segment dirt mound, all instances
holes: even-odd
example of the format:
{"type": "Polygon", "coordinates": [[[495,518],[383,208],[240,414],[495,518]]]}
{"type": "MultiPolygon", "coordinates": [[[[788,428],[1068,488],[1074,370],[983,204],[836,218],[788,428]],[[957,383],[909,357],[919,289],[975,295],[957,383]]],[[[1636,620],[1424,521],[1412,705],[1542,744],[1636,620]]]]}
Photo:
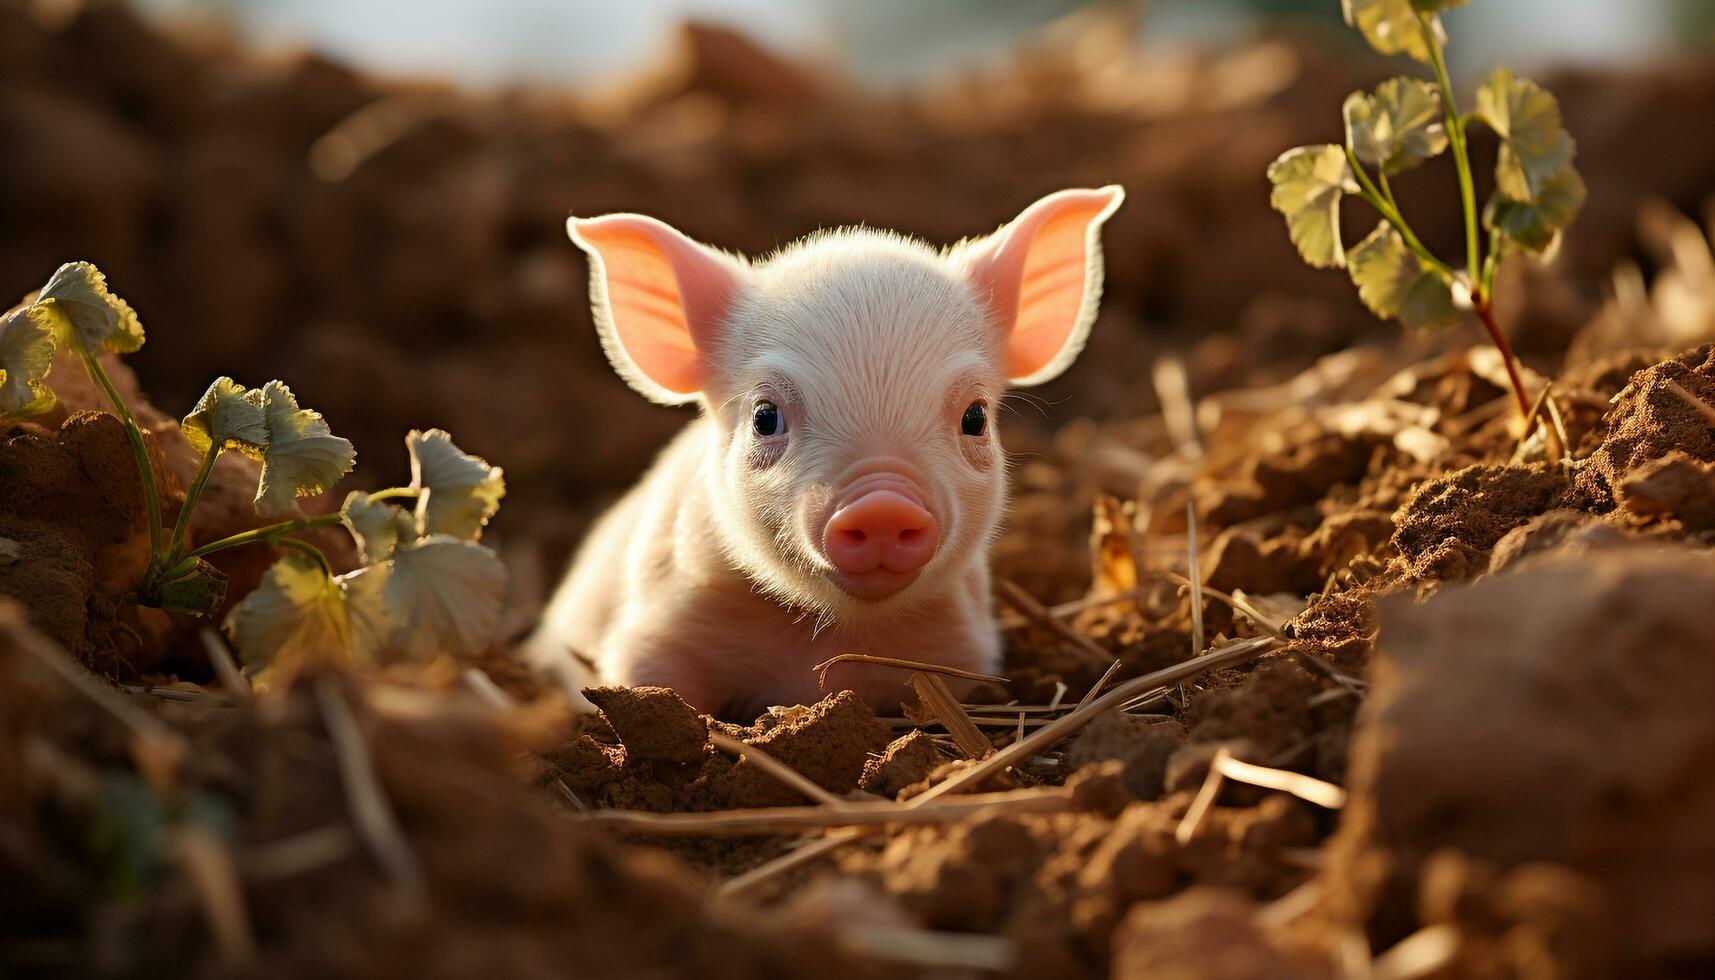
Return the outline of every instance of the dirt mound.
{"type": "Polygon", "coordinates": [[[1420,863],[1440,849],[1453,848],[1504,871],[1538,861],[1554,862],[1593,883],[1614,926],[1612,954],[1645,974],[1694,963],[1715,965],[1715,936],[1708,904],[1715,878],[1715,783],[1704,777],[1715,740],[1706,694],[1715,687],[1714,571],[1707,553],[1609,554],[1540,562],[1459,590],[1445,589],[1421,606],[1399,598],[1385,605],[1373,690],[1355,733],[1350,785],[1353,803],[1342,818],[1325,878],[1335,909],[1385,943],[1412,929],[1428,871],[1420,863]]]}
{"type": "Polygon", "coordinates": [[[763,715],[753,726],[739,727],[699,715],[670,689],[646,687],[593,689],[585,693],[597,705],[620,745],[607,745],[588,733],[549,754],[551,769],[580,799],[605,806],[663,812],[794,805],[809,802],[798,792],[747,759],[735,759],[715,749],[708,740],[711,729],[754,746],[831,792],[842,796],[857,789],[872,756],[887,749],[891,733],[868,706],[848,691],[830,695],[813,706],[801,706],[763,715]]]}
{"type": "Polygon", "coordinates": [[[948,760],[936,747],[934,740],[927,732],[917,730],[892,741],[879,756],[873,756],[866,762],[860,785],[864,791],[884,797],[897,799],[906,788],[927,780],[930,774],[948,760]]]}
{"type": "Polygon", "coordinates": [[[1407,565],[1408,573],[1415,580],[1458,582],[1487,569],[1491,550],[1507,533],[1554,506],[1567,489],[1564,471],[1550,463],[1530,467],[1483,465],[1470,466],[1443,478],[1420,484],[1394,518],[1396,529],[1391,542],[1407,565]]]}
{"type": "Polygon", "coordinates": [[[1,760],[8,760],[6,805],[55,814],[55,825],[36,825],[40,850],[0,849],[0,872],[16,885],[0,896],[0,964],[27,976],[54,963],[55,944],[114,943],[106,969],[125,976],[239,967],[251,976],[460,977],[486,971],[533,977],[562,973],[572,962],[583,975],[609,977],[688,972],[717,977],[802,974],[867,975],[862,963],[839,948],[825,931],[773,923],[763,933],[706,905],[703,886],[681,866],[654,852],[626,849],[559,816],[549,799],[516,779],[517,753],[549,743],[567,721],[563,707],[545,703],[497,713],[473,699],[405,693],[330,674],[303,677],[259,712],[247,708],[188,711],[178,722],[188,740],[178,764],[166,761],[170,784],[153,787],[129,774],[135,736],[114,716],[43,669],[12,606],[0,607],[1,760]],[[232,877],[241,943],[229,929],[217,943],[164,941],[197,932],[204,911],[196,891],[159,890],[154,883],[181,872],[154,863],[151,834],[201,842],[206,874],[232,877]],[[346,831],[351,754],[366,754],[396,837],[392,845],[346,831]],[[80,896],[112,887],[131,888],[137,899],[107,919],[85,918],[80,896]],[[68,754],[100,768],[86,773],[48,764],[68,754]]]}
{"type": "Polygon", "coordinates": [[[1597,509],[1609,509],[1616,503],[1616,494],[1636,469],[1677,451],[1701,462],[1715,462],[1715,427],[1696,403],[1715,407],[1715,346],[1704,346],[1645,368],[1632,377],[1628,385],[1618,393],[1604,421],[1606,437],[1581,468],[1575,486],[1597,509]]]}
{"type": "Polygon", "coordinates": [[[1114,977],[1147,977],[1165,980],[1247,980],[1266,976],[1280,980],[1306,980],[1332,976],[1326,965],[1306,957],[1296,956],[1279,946],[1256,921],[1257,905],[1242,894],[1218,888],[1195,888],[1167,901],[1138,904],[1124,919],[1114,937],[1114,977]]]}
{"type": "Polygon", "coordinates": [[[1646,519],[1659,518],[1678,519],[1688,530],[1699,531],[1715,530],[1715,462],[1700,462],[1681,450],[1675,448],[1659,458],[1643,463],[1631,471],[1619,485],[1617,495],[1621,507],[1630,514],[1646,519]]]}

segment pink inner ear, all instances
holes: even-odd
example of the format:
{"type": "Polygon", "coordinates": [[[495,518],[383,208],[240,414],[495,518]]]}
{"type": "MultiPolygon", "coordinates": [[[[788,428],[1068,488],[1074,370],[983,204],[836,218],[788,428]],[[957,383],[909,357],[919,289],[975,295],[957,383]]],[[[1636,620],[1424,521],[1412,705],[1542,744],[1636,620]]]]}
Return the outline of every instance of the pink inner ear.
{"type": "Polygon", "coordinates": [[[1008,376],[1015,380],[1029,379],[1051,366],[1071,346],[1078,346],[1094,312],[1094,297],[1086,295],[1100,280],[1091,273],[1090,229],[1118,205],[1118,189],[1062,191],[1039,200],[1002,231],[991,250],[978,253],[971,266],[972,279],[987,289],[992,309],[1007,332],[1006,349],[1008,376]]]}
{"type": "Polygon", "coordinates": [[[702,353],[712,341],[739,287],[736,272],[725,259],[691,241],[660,221],[637,215],[612,215],[570,222],[575,240],[600,260],[592,275],[604,276],[606,313],[614,336],[628,358],[649,381],[673,394],[694,394],[702,389],[707,373],[702,353]]]}

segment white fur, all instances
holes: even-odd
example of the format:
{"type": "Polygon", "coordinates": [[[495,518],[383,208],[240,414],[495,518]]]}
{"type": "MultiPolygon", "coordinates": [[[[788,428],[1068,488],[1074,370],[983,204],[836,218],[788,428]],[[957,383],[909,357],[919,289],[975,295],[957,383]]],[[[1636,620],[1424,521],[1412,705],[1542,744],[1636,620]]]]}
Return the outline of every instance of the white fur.
{"type": "MultiPolygon", "coordinates": [[[[735,260],[745,283],[709,349],[698,348],[708,367],[698,418],[673,441],[638,485],[595,526],[529,645],[529,656],[574,688],[595,682],[669,685],[702,710],[743,717],[771,704],[809,702],[820,696],[813,665],[838,654],[858,652],[995,672],[1001,650],[989,599],[988,551],[1004,504],[1005,478],[996,411],[1005,386],[1001,334],[952,253],[886,232],[847,230],[819,234],[753,264],[735,260]],[[870,469],[905,474],[919,489],[942,534],[939,549],[914,583],[884,600],[859,600],[838,587],[820,545],[821,530],[839,488],[870,469]],[[779,404],[787,421],[783,453],[751,432],[752,408],[762,395],[779,404]],[[978,398],[989,405],[989,428],[982,438],[961,435],[958,418],[978,398]],[[573,653],[588,659],[596,676],[577,666],[573,653]]],[[[900,672],[844,664],[829,673],[829,688],[851,687],[875,704],[896,703],[906,691],[900,672]]],[[[616,344],[609,316],[602,331],[615,367],[645,394],[665,402],[616,344]]],[[[1081,347],[1095,303],[1087,296],[1074,336],[1081,347]]],[[[1093,249],[1085,287],[1100,289],[1100,252],[1093,249]]],[[[1039,373],[1045,378],[1065,367],[1075,349],[1039,373]]],[[[591,286],[601,324],[605,296],[591,286]]],[[[592,280],[603,279],[597,257],[592,280]]]]}

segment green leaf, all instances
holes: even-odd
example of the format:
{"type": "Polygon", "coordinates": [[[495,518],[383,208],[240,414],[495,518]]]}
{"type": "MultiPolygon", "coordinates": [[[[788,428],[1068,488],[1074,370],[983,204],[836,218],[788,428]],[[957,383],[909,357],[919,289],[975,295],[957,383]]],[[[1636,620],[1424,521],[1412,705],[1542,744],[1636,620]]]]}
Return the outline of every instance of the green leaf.
{"type": "Polygon", "coordinates": [[[108,290],[104,275],[90,262],[73,262],[61,266],[37,295],[36,304],[50,311],[65,343],[77,350],[91,354],[107,352],[128,353],[139,349],[144,342],[144,333],[138,317],[128,304],[108,290]]]}
{"type": "Polygon", "coordinates": [[[214,381],[188,415],[181,421],[181,428],[187,440],[198,453],[206,454],[212,446],[217,444],[223,449],[237,449],[254,458],[261,458],[270,438],[259,396],[227,376],[214,381]]]}
{"type": "Polygon", "coordinates": [[[223,625],[246,663],[259,669],[286,658],[303,661],[367,663],[373,660],[382,631],[373,617],[386,609],[377,601],[375,581],[351,582],[351,576],[330,579],[319,563],[294,550],[287,553],[264,574],[261,584],[234,608],[223,625]],[[365,606],[362,612],[353,616],[353,599],[365,606]]]}
{"type": "Polygon", "coordinates": [[[427,432],[411,431],[406,440],[412,458],[413,487],[420,490],[417,512],[424,534],[448,534],[470,541],[479,539],[483,528],[497,511],[505,490],[503,471],[478,457],[461,452],[452,442],[448,433],[437,428],[427,432]]]}
{"type": "Polygon", "coordinates": [[[1572,165],[1576,145],[1563,126],[1561,112],[1555,97],[1533,82],[1515,77],[1510,70],[1500,67],[1478,91],[1476,116],[1503,138],[1496,166],[1496,189],[1485,209],[1484,222],[1518,247],[1535,252],[1545,250],[1558,232],[1574,220],[1586,198],[1586,187],[1572,165]]]}
{"type": "Polygon", "coordinates": [[[263,469],[255,501],[256,510],[263,515],[279,515],[290,508],[295,497],[324,493],[353,468],[356,454],[350,441],[332,435],[321,414],[300,407],[289,388],[280,381],[271,381],[258,392],[253,393],[263,412],[268,438],[263,454],[263,469]]]}
{"type": "Polygon", "coordinates": [[[207,561],[198,558],[192,570],[161,584],[158,607],[166,611],[202,616],[212,615],[224,601],[228,582],[227,576],[207,561]]]}
{"type": "Polygon", "coordinates": [[[1536,252],[1544,251],[1551,245],[1559,231],[1571,223],[1584,203],[1586,190],[1583,180],[1574,169],[1568,167],[1552,178],[1543,188],[1534,203],[1513,200],[1498,191],[1490,199],[1484,213],[1484,226],[1497,230],[1517,247],[1536,252]]]}
{"type": "Polygon", "coordinates": [[[1463,6],[1468,0],[1412,0],[1412,6],[1418,11],[1425,13],[1436,13],[1445,10],[1463,6]]]}
{"type": "Polygon", "coordinates": [[[391,557],[400,542],[410,543],[418,537],[418,523],[414,515],[399,506],[383,501],[373,500],[367,492],[355,491],[347,496],[341,511],[342,521],[358,542],[365,564],[377,564],[391,557]]]}
{"type": "Polygon", "coordinates": [[[366,574],[386,573],[379,597],[386,610],[374,618],[394,625],[385,646],[391,657],[421,661],[443,653],[456,657],[473,657],[486,649],[494,641],[505,596],[505,568],[497,556],[487,547],[446,535],[434,535],[397,549],[391,562],[363,570],[366,574]]]}
{"type": "MultiPolygon", "coordinates": [[[[1358,29],[1375,50],[1386,55],[1403,54],[1424,63],[1430,63],[1430,49],[1424,37],[1423,23],[1418,14],[1420,0],[1341,0],[1346,23],[1358,29]]],[[[1438,43],[1445,43],[1445,34],[1438,18],[1431,17],[1429,23],[1438,43]]]]}
{"type": "Polygon", "coordinates": [[[1267,175],[1272,184],[1271,205],[1285,216],[1291,240],[1307,263],[1317,268],[1342,267],[1346,259],[1339,228],[1339,205],[1343,194],[1359,191],[1343,148],[1332,144],[1294,148],[1284,153],[1269,166],[1267,175]]]}
{"type": "Polygon", "coordinates": [[[0,322],[0,416],[22,417],[40,414],[52,408],[58,399],[45,382],[57,347],[52,327],[53,321],[44,308],[30,305],[9,311],[0,322]]]}
{"type": "Polygon", "coordinates": [[[1508,197],[1517,201],[1533,201],[1550,181],[1571,165],[1575,147],[1570,135],[1563,128],[1560,108],[1554,96],[1534,83],[1517,77],[1505,67],[1496,70],[1491,77],[1477,92],[1475,115],[1504,139],[1496,172],[1498,188],[1508,197]]]}
{"type": "Polygon", "coordinates": [[[1384,222],[1350,252],[1350,273],[1363,302],[1379,318],[1396,318],[1407,328],[1432,328],[1452,325],[1460,319],[1448,284],[1436,270],[1424,267],[1417,255],[1411,252],[1397,231],[1384,222]]]}
{"type": "Polygon", "coordinates": [[[1448,138],[1443,121],[1444,111],[1440,93],[1435,85],[1419,79],[1399,77],[1381,83],[1372,94],[1354,93],[1346,100],[1343,113],[1349,142],[1360,161],[1382,168],[1385,173],[1392,174],[1407,170],[1443,152],[1448,147],[1448,138]]]}

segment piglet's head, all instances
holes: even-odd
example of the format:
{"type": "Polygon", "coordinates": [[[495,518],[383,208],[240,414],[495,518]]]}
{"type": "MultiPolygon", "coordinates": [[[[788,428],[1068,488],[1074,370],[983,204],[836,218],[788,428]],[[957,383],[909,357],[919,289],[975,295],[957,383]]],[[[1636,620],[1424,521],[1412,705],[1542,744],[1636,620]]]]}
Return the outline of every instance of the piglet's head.
{"type": "Polygon", "coordinates": [[[1006,484],[995,409],[1007,386],[1039,384],[1060,374],[1082,348],[1097,310],[1103,275],[1099,228],[1122,202],[1120,187],[1049,194],[995,233],[942,250],[883,231],[845,230],[814,235],[756,262],[700,245],[653,218],[625,213],[568,222],[571,236],[591,257],[592,302],[603,345],[617,371],[638,391],[661,404],[699,401],[713,424],[705,461],[711,538],[762,590],[835,621],[888,616],[972,580],[962,574],[984,560],[1004,502],[1006,484]]]}

